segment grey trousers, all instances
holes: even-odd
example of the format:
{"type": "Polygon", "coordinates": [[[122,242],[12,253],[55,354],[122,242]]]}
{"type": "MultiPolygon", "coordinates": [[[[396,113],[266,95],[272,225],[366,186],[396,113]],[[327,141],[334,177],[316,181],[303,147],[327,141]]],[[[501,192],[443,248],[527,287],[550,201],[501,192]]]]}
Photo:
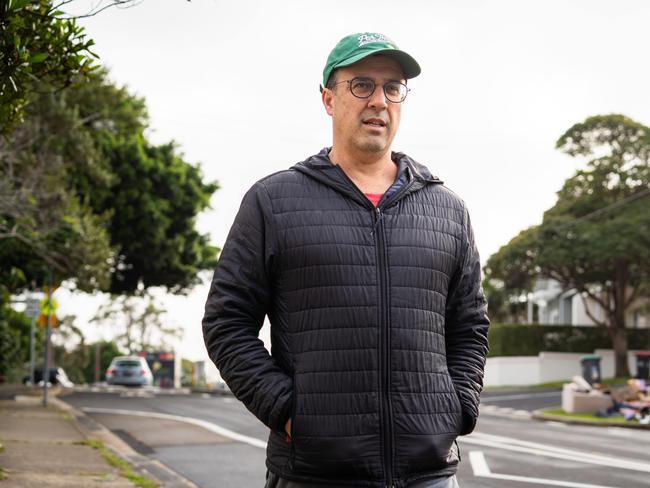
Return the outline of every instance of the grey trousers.
{"type": "MultiPolygon", "coordinates": [[[[269,473],[266,483],[265,488],[356,488],[348,485],[331,485],[297,482],[296,482],[277,477],[276,475],[269,473]]],[[[460,488],[455,475],[450,477],[437,478],[428,480],[420,481],[409,485],[408,488],[460,488]]]]}

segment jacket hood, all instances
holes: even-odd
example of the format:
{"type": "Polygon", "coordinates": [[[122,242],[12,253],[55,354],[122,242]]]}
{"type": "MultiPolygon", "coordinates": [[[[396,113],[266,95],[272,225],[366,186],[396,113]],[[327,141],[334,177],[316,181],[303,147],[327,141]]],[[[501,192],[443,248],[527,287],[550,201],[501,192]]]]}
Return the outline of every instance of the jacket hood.
{"type": "MultiPolygon", "coordinates": [[[[318,153],[301,162],[295,164],[292,168],[313,178],[347,195],[363,204],[367,201],[363,194],[356,187],[338,165],[333,164],[329,157],[330,147],[325,147],[318,153]]],[[[396,180],[406,173],[407,182],[412,186],[412,192],[429,184],[440,184],[444,183],[437,177],[432,175],[428,168],[401,152],[391,152],[391,159],[399,166],[396,180]]]]}

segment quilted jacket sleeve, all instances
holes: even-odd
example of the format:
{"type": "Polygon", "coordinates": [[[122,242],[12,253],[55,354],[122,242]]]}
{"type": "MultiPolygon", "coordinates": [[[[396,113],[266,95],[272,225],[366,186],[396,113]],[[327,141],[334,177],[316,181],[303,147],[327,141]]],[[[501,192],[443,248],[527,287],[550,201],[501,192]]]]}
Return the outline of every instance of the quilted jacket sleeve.
{"type": "Polygon", "coordinates": [[[473,432],[478,416],[479,398],[483,385],[483,376],[488,347],[487,335],[489,324],[487,313],[487,303],[481,287],[481,268],[479,256],[475,244],[469,216],[465,209],[463,222],[462,245],[463,251],[459,261],[459,265],[451,281],[446,309],[446,344],[448,369],[461,403],[463,414],[463,426],[460,434],[465,435],[473,432]]]}
{"type": "Polygon", "coordinates": [[[258,182],[248,192],[244,198],[219,259],[208,296],[202,323],[204,340],[210,357],[235,396],[259,419],[270,428],[282,432],[291,410],[292,380],[279,366],[265,348],[258,336],[266,314],[271,295],[270,290],[273,256],[271,201],[263,184],[258,182]]]}

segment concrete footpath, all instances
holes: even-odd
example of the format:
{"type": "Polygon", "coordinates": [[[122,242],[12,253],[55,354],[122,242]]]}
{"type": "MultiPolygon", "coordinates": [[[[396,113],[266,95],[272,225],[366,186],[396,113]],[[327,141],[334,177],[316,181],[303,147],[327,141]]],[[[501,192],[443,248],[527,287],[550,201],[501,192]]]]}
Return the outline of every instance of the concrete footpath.
{"type": "Polygon", "coordinates": [[[58,391],[56,387],[49,392],[47,409],[43,406],[41,389],[32,389],[20,386],[0,385],[0,472],[0,488],[9,487],[70,487],[79,488],[100,486],[105,488],[144,487],[197,488],[193,484],[157,461],[139,454],[108,430],[56,397],[58,391]],[[131,480],[127,479],[128,469],[134,475],[131,480]],[[127,462],[121,466],[113,466],[121,460],[127,462]]]}

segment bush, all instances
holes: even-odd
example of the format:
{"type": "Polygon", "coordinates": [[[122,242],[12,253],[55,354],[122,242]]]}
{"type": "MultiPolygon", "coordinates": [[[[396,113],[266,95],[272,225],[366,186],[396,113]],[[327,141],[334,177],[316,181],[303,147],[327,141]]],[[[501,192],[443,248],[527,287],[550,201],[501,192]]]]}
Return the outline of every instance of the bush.
{"type": "MultiPolygon", "coordinates": [[[[29,353],[31,320],[22,313],[14,310],[6,303],[0,303],[0,382],[16,383],[20,381],[24,375],[29,361],[29,353]]],[[[44,333],[40,327],[35,328],[35,356],[37,360],[42,353],[44,333]]]]}
{"type": "MultiPolygon", "coordinates": [[[[596,349],[612,349],[612,343],[606,329],[600,327],[559,325],[530,325],[508,324],[494,324],[490,326],[488,337],[490,348],[489,357],[504,356],[537,356],[541,351],[556,352],[591,353],[596,349]]],[[[650,349],[650,329],[628,329],[628,349],[650,349]]]]}

